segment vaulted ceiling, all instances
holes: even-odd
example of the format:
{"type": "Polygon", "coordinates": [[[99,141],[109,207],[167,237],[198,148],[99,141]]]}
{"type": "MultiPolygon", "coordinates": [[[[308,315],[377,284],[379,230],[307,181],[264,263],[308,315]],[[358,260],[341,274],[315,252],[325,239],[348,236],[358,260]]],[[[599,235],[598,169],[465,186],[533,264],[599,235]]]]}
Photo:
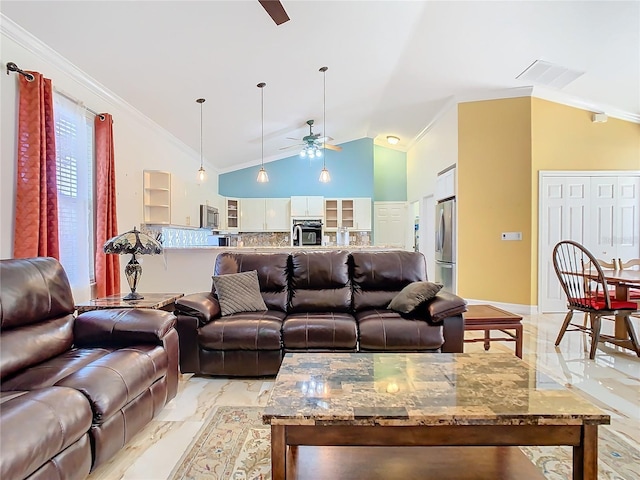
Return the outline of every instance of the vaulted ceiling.
{"type": "Polygon", "coordinates": [[[640,2],[562,1],[340,1],[282,0],[291,20],[277,27],[257,0],[227,1],[1,1],[0,11],[194,150],[199,151],[200,107],[195,100],[203,96],[204,156],[222,172],[259,163],[261,152],[260,90],[255,85],[264,81],[264,152],[266,161],[295,154],[297,150],[279,150],[308,133],[307,119],[316,119],[315,133],[323,131],[323,78],[318,68],[326,65],[326,132],[337,144],[367,136],[379,140],[392,133],[402,139],[397,148],[408,149],[450,102],[485,97],[490,91],[528,86],[532,83],[515,78],[537,58],[585,73],[558,93],[609,112],[620,112],[640,120],[640,2]]]}

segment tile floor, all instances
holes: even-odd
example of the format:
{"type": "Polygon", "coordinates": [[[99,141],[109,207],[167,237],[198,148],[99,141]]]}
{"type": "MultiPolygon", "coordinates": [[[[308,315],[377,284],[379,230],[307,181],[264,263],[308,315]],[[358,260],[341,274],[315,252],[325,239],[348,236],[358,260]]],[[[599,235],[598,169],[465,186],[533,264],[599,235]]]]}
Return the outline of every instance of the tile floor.
{"type": "MultiPolygon", "coordinates": [[[[523,360],[532,363],[559,382],[585,396],[611,415],[610,429],[640,450],[640,358],[630,351],[604,344],[600,345],[594,361],[588,360],[588,338],[580,332],[568,332],[557,350],[553,344],[563,318],[558,314],[524,316],[524,331],[523,360]]],[[[212,408],[220,406],[260,406],[266,403],[272,382],[267,380],[232,380],[182,375],[178,394],[150,424],[110,461],[91,474],[89,480],[161,480],[167,478],[208,417],[212,408]]],[[[494,342],[488,352],[484,352],[482,342],[465,344],[465,352],[479,352],[489,354],[513,351],[513,343],[494,342]]],[[[613,322],[604,322],[603,331],[612,331],[613,322]]],[[[636,332],[640,332],[640,321],[635,319],[636,332]]]]}

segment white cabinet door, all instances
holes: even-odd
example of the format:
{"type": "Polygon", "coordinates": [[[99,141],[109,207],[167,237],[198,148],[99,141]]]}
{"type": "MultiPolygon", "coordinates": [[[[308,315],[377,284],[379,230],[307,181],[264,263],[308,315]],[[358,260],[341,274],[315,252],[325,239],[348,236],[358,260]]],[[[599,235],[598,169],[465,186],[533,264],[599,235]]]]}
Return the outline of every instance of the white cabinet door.
{"type": "Polygon", "coordinates": [[[278,232],[289,232],[292,226],[291,221],[290,210],[291,200],[288,198],[267,198],[265,201],[265,228],[267,231],[278,232]]]}
{"type": "Polygon", "coordinates": [[[239,199],[235,198],[225,198],[225,229],[233,233],[237,233],[239,229],[240,223],[240,219],[241,203],[239,199]]]}
{"type": "Polygon", "coordinates": [[[240,231],[243,232],[261,232],[265,230],[265,198],[243,198],[241,206],[240,231]]]}
{"type": "Polygon", "coordinates": [[[307,199],[307,216],[311,216],[315,217],[322,218],[324,213],[324,197],[320,196],[308,196],[307,199]]]}
{"type": "Polygon", "coordinates": [[[455,168],[453,168],[438,176],[436,180],[436,188],[435,190],[436,200],[440,200],[448,198],[455,196],[455,168]]]}
{"type": "Polygon", "coordinates": [[[295,218],[298,217],[305,217],[324,218],[324,197],[320,196],[291,196],[291,217],[295,218]]]}
{"type": "Polygon", "coordinates": [[[324,219],[324,231],[336,231],[340,225],[340,220],[339,209],[341,201],[338,199],[325,199],[324,204],[325,204],[324,219]]]}
{"type": "Polygon", "coordinates": [[[371,198],[368,197],[364,198],[354,198],[354,221],[355,223],[354,228],[361,231],[365,230],[371,230],[372,221],[371,220],[371,215],[372,209],[371,202],[371,198]]]}

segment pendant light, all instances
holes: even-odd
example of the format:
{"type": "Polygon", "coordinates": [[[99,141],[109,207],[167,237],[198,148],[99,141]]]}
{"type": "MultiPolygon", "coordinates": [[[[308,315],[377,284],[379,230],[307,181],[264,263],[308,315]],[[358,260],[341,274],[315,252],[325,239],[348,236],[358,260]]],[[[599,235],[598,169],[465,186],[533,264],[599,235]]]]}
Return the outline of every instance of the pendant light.
{"type": "Polygon", "coordinates": [[[201,183],[205,182],[207,178],[206,172],[203,166],[203,150],[202,146],[203,130],[203,104],[206,100],[204,98],[200,98],[195,101],[200,104],[200,167],[197,174],[198,181],[201,183]]]}
{"type": "MultiPolygon", "coordinates": [[[[318,70],[323,73],[323,141],[322,148],[324,154],[327,133],[326,132],[326,72],[329,68],[325,66],[318,70]]],[[[319,181],[323,183],[327,183],[331,181],[329,172],[326,167],[326,155],[322,155],[323,157],[323,168],[319,177],[319,181]]]]}
{"type": "Polygon", "coordinates": [[[267,183],[269,180],[266,170],[264,168],[264,90],[263,90],[267,83],[262,82],[256,85],[261,91],[261,148],[261,167],[258,174],[257,179],[257,183],[267,183]]]}

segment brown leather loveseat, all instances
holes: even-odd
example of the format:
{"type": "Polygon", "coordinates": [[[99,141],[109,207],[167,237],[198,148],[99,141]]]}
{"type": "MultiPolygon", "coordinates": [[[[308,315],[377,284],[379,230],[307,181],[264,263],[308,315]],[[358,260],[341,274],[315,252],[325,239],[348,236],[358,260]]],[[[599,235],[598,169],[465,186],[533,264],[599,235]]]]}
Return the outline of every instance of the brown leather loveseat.
{"type": "Polygon", "coordinates": [[[214,271],[215,276],[256,270],[261,295],[268,310],[234,313],[223,317],[215,291],[188,295],[176,301],[177,328],[180,340],[180,367],[182,372],[226,376],[267,376],[276,375],[285,352],[462,352],[464,326],[462,314],[466,309],[466,301],[455,295],[442,290],[413,315],[402,315],[387,308],[391,300],[409,283],[426,280],[426,262],[422,253],[402,251],[356,251],[332,250],[322,251],[303,250],[290,253],[222,253],[217,256],[214,271]]]}
{"type": "Polygon", "coordinates": [[[92,470],[110,458],[134,435],[138,432],[176,395],[178,378],[178,341],[173,313],[138,309],[90,311],[75,317],[74,302],[66,274],[58,261],[52,258],[0,260],[0,476],[1,480],[24,479],[83,479],[92,470]]]}

